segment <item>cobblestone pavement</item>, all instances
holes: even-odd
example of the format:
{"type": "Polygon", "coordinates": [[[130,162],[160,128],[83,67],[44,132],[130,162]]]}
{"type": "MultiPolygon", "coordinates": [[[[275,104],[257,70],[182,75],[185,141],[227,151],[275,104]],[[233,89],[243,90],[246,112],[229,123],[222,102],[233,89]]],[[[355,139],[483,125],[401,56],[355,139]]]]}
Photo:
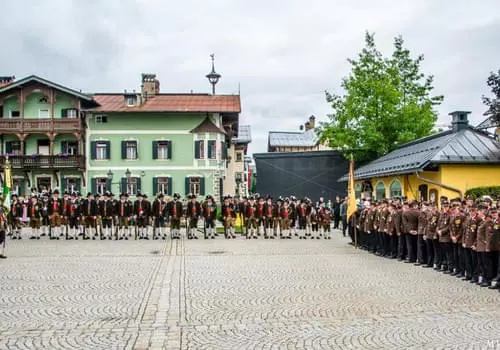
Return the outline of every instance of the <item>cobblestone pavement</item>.
{"type": "Polygon", "coordinates": [[[365,349],[500,349],[500,293],[472,285],[450,276],[354,250],[336,231],[333,240],[238,240],[158,241],[8,241],[8,259],[0,261],[0,349],[365,349]]]}

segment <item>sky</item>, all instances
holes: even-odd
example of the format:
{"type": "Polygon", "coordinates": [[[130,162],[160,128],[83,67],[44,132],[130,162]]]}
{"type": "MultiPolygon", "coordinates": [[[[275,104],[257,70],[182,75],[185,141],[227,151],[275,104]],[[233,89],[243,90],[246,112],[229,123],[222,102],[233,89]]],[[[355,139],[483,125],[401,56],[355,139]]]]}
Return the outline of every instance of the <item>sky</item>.
{"type": "Polygon", "coordinates": [[[363,47],[365,31],[374,32],[378,48],[386,55],[391,55],[393,37],[402,35],[413,56],[424,54],[423,73],[435,76],[435,94],[445,95],[444,103],[436,109],[439,115],[438,125],[450,123],[449,111],[469,110],[472,125],[482,122],[485,109],[480,96],[490,94],[486,82],[489,72],[500,70],[500,1],[496,0],[354,0],[346,1],[324,0],[251,0],[170,1],[162,0],[19,0],[2,3],[0,29],[4,34],[0,59],[0,75],[15,75],[17,79],[34,74],[74,89],[86,92],[119,92],[140,88],[140,73],[157,73],[161,91],[167,93],[210,92],[210,86],[205,76],[210,70],[210,53],[216,56],[216,70],[222,77],[216,88],[218,93],[235,94],[240,90],[242,107],[240,123],[251,125],[253,140],[249,147],[249,154],[267,152],[267,131],[296,131],[313,114],[317,121],[326,121],[330,108],[325,99],[325,90],[341,94],[340,80],[349,74],[348,58],[355,58],[363,47]]]}

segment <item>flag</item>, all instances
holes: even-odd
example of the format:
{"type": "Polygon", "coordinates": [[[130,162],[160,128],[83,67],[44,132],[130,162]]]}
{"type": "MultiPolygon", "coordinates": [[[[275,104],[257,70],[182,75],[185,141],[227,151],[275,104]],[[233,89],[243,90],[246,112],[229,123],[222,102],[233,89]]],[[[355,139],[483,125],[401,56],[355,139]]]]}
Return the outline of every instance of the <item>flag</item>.
{"type": "Polygon", "coordinates": [[[357,207],[355,195],[354,166],[354,161],[352,153],[351,155],[350,166],[349,170],[348,189],[348,197],[347,218],[348,218],[357,211],[357,207]]]}
{"type": "Polygon", "coordinates": [[[12,184],[11,169],[8,157],[6,157],[5,164],[5,170],[3,188],[3,202],[2,204],[4,208],[4,212],[7,213],[10,211],[11,203],[11,190],[12,184]]]}

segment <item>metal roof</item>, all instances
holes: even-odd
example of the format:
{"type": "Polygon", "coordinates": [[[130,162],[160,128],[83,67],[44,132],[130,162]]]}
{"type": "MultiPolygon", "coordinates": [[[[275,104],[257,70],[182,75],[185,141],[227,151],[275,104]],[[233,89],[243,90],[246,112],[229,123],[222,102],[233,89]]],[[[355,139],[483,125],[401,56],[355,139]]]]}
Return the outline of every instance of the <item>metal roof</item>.
{"type": "Polygon", "coordinates": [[[238,137],[234,139],[234,142],[238,144],[242,144],[249,143],[252,141],[251,134],[251,129],[250,125],[239,125],[238,132],[238,137]]]}
{"type": "MultiPolygon", "coordinates": [[[[431,163],[436,164],[450,163],[457,164],[500,164],[500,143],[483,133],[470,127],[455,132],[451,130],[414,141],[406,144],[366,165],[355,170],[355,179],[368,179],[374,177],[387,176],[410,173],[422,169],[431,163]]],[[[348,174],[346,174],[337,181],[348,181],[348,174]]]]}
{"type": "Polygon", "coordinates": [[[312,147],[317,145],[319,139],[314,129],[311,129],[304,132],[291,132],[269,131],[269,146],[274,147],[284,146],[287,147],[312,147]]]}

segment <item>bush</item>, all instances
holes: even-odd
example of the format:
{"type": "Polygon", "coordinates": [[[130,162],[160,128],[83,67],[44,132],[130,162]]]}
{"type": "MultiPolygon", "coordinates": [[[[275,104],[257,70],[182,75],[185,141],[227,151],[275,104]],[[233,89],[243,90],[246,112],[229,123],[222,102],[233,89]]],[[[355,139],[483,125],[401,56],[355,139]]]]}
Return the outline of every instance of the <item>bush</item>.
{"type": "Polygon", "coordinates": [[[465,196],[471,196],[475,199],[479,198],[485,195],[489,196],[493,198],[500,198],[500,186],[486,186],[484,187],[480,187],[472,188],[468,190],[465,192],[465,196]]]}

